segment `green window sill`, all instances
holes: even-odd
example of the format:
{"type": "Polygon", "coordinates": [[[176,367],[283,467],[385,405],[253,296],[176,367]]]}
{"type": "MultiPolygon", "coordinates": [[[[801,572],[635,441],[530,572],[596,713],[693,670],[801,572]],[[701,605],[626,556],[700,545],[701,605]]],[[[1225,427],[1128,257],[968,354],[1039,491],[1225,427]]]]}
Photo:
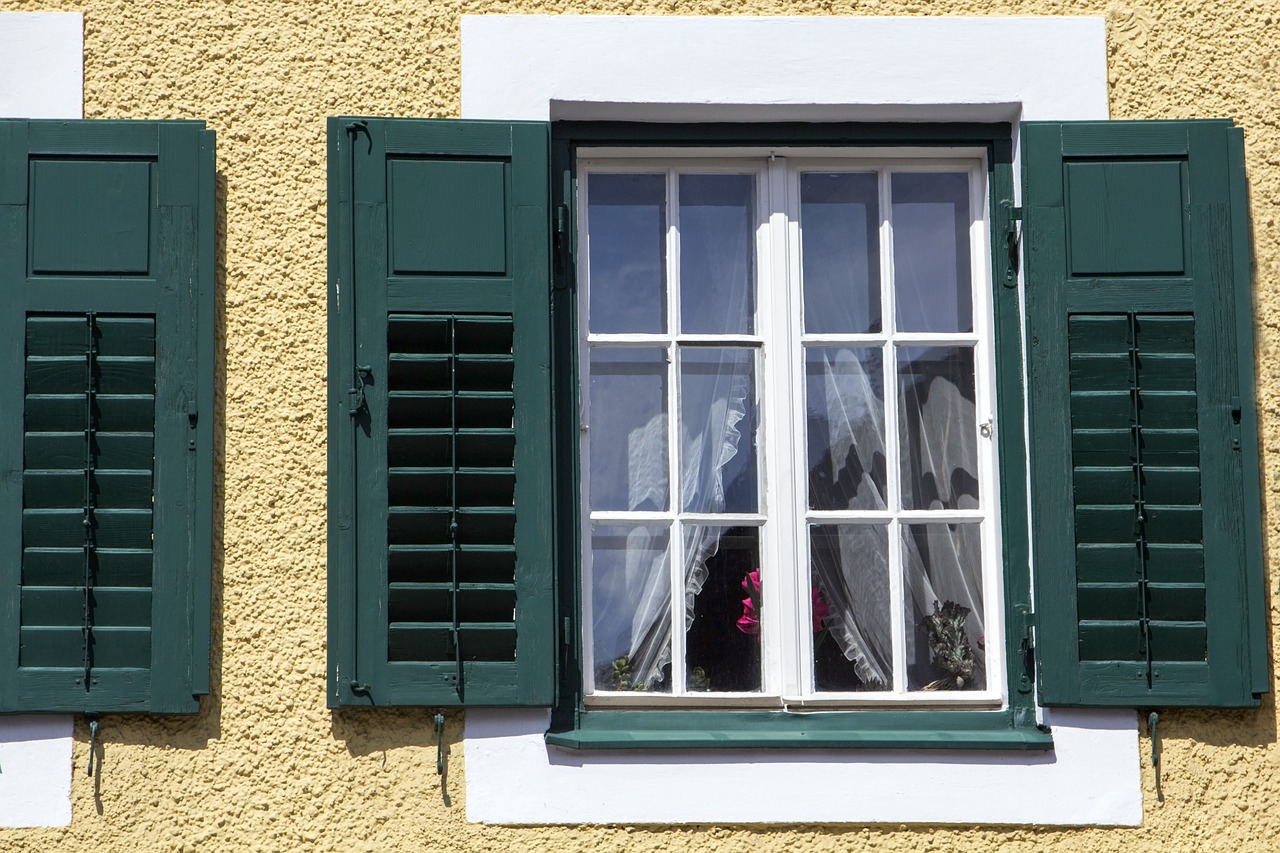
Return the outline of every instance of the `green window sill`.
{"type": "Polygon", "coordinates": [[[780,711],[580,711],[574,725],[562,729],[556,726],[545,735],[548,744],[571,749],[609,749],[824,748],[1015,750],[1051,750],[1054,744],[1049,730],[1035,725],[1034,714],[1024,711],[846,711],[797,713],[780,711]]]}

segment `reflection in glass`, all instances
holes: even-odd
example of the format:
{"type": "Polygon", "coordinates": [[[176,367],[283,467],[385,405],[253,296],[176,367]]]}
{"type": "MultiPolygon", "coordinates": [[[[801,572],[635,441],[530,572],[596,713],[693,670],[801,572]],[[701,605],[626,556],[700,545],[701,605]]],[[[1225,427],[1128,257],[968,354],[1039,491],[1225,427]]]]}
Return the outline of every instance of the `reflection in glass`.
{"type": "Polygon", "coordinates": [[[691,334],[748,334],[753,332],[754,306],[754,175],[682,174],[679,179],[680,290],[681,332],[691,334]]]}
{"type": "Polygon", "coordinates": [[[684,528],[686,596],[686,680],[690,692],[758,692],[762,686],[759,623],[762,611],[762,590],[759,583],[759,529],[751,527],[717,527],[690,525],[684,528]]]}
{"type": "Polygon", "coordinates": [[[754,512],[757,508],[757,414],[755,400],[755,350],[747,348],[685,347],[679,351],[681,394],[680,429],[680,459],[682,506],[685,511],[704,513],[733,512],[754,512]]]}
{"type": "Polygon", "coordinates": [[[977,523],[904,525],[902,531],[905,583],[910,602],[906,652],[907,657],[908,690],[982,690],[986,686],[985,639],[981,561],[981,525],[977,523]]]}
{"type": "Polygon", "coordinates": [[[588,213],[589,331],[593,333],[660,333],[666,330],[666,299],[665,295],[666,243],[665,175],[659,174],[619,174],[593,173],[588,176],[588,213]]]}
{"type": "Polygon", "coordinates": [[[879,524],[811,525],[811,583],[818,593],[812,596],[811,617],[815,631],[814,646],[814,683],[816,691],[831,692],[891,689],[893,676],[888,547],[888,526],[879,524]],[[815,619],[826,607],[825,619],[815,619]]]}
{"type": "Polygon", "coordinates": [[[644,691],[669,692],[671,682],[666,669],[670,662],[670,618],[669,531],[665,526],[592,526],[590,579],[591,589],[592,647],[595,689],[599,691],[644,691]]]}
{"type": "Polygon", "coordinates": [[[909,510],[948,509],[972,509],[978,507],[976,412],[974,397],[974,350],[969,347],[899,347],[897,351],[902,506],[909,510]]]}
{"type": "Polygon", "coordinates": [[[800,221],[804,327],[808,333],[856,333],[879,332],[881,328],[879,225],[877,178],[874,173],[802,173],[800,179],[800,221]]]}
{"type": "Polygon", "coordinates": [[[897,330],[912,332],[972,332],[971,261],[968,234],[970,220],[968,174],[962,173],[894,173],[891,179],[894,288],[897,330]]]}
{"type": "Polygon", "coordinates": [[[821,510],[856,509],[885,509],[886,459],[884,441],[883,355],[879,348],[813,347],[805,350],[807,455],[809,478],[809,507],[821,510]]]}
{"type": "Polygon", "coordinates": [[[590,506],[592,510],[624,510],[659,511],[667,509],[669,492],[667,396],[667,367],[664,350],[653,348],[597,348],[590,349],[590,467],[589,476],[590,506]]]}

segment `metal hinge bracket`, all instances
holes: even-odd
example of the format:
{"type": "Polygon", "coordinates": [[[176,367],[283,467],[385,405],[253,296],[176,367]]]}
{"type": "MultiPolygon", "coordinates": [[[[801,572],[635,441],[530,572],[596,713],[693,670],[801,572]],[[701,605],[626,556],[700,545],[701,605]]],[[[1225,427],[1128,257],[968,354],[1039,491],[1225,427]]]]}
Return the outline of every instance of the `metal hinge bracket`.
{"type": "Polygon", "coordinates": [[[372,372],[370,366],[356,366],[353,387],[348,390],[350,399],[349,416],[356,417],[363,411],[367,411],[367,402],[365,394],[365,387],[367,383],[372,381],[372,372]]]}
{"type": "Polygon", "coordinates": [[[555,205],[555,219],[553,240],[554,246],[554,262],[555,268],[554,285],[555,289],[565,289],[568,285],[567,277],[569,268],[568,247],[569,243],[567,235],[568,207],[563,204],[555,205]]]}
{"type": "Polygon", "coordinates": [[[1004,201],[1000,203],[1008,210],[1009,216],[1005,233],[1007,255],[1004,282],[1005,287],[1016,288],[1020,263],[1020,257],[1018,247],[1019,232],[1018,223],[1023,220],[1023,208],[1014,205],[1011,201],[1004,201]]]}
{"type": "Polygon", "coordinates": [[[1036,620],[1035,614],[1026,608],[1019,608],[1021,619],[1020,653],[1022,658],[1022,667],[1018,677],[1017,689],[1021,693],[1028,694],[1032,692],[1035,680],[1035,644],[1034,631],[1036,620]]]}

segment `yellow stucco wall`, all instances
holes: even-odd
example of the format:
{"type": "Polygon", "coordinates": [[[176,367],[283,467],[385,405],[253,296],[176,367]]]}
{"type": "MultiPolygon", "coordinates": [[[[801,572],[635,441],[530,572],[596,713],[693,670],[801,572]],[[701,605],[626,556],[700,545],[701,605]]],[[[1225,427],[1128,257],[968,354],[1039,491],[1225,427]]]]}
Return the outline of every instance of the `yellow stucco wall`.
{"type": "MultiPolygon", "coordinates": [[[[1169,712],[1162,719],[1164,802],[1158,802],[1143,740],[1144,825],[1135,829],[981,829],[881,827],[663,828],[500,828],[466,823],[460,715],[450,713],[445,734],[451,750],[444,787],[435,772],[434,730],[428,712],[333,714],[325,708],[325,485],[326,185],[324,118],[336,114],[454,116],[460,110],[460,13],[802,14],[871,15],[936,13],[994,15],[1091,14],[1107,17],[1111,112],[1116,119],[1232,115],[1246,130],[1258,270],[1258,360],[1268,503],[1280,482],[1280,296],[1271,284],[1280,274],[1280,118],[1275,81],[1280,70],[1280,7],[1272,0],[1133,0],[1129,2],[942,0],[550,0],[447,2],[424,0],[0,0],[5,11],[82,11],[85,16],[85,116],[92,118],[204,118],[218,134],[219,243],[226,251],[218,323],[225,334],[223,445],[217,464],[223,501],[216,511],[213,700],[193,719],[104,718],[105,760],[99,777],[86,777],[87,730],[77,722],[72,825],[57,830],[0,830],[0,849],[9,850],[665,850],[951,850],[1176,851],[1280,849],[1280,762],[1273,697],[1258,712],[1169,712]]],[[[1274,514],[1268,520],[1269,551],[1280,555],[1274,514]]]]}

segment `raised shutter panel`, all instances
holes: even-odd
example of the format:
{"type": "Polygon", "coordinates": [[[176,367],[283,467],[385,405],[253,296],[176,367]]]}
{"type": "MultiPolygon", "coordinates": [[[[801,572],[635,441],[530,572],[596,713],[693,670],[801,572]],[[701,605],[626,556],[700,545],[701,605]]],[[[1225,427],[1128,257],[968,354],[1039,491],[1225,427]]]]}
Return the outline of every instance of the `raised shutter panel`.
{"type": "Polygon", "coordinates": [[[1023,126],[1024,215],[1029,343],[1032,514],[1040,699],[1045,704],[1116,706],[1252,706],[1265,690],[1266,648],[1258,639],[1263,624],[1256,422],[1254,418],[1247,209],[1241,201],[1243,169],[1239,132],[1224,121],[1028,123],[1023,126]]]}
{"type": "Polygon", "coordinates": [[[0,413],[0,490],[0,607],[0,712],[192,712],[208,688],[212,448],[213,136],[196,122],[0,122],[0,384],[8,398],[22,402],[0,413]]]}
{"type": "Polygon", "coordinates": [[[331,229],[331,473],[331,614],[331,705],[550,705],[553,690],[550,423],[550,237],[548,217],[548,127],[543,124],[448,121],[330,120],[331,229]]]}

